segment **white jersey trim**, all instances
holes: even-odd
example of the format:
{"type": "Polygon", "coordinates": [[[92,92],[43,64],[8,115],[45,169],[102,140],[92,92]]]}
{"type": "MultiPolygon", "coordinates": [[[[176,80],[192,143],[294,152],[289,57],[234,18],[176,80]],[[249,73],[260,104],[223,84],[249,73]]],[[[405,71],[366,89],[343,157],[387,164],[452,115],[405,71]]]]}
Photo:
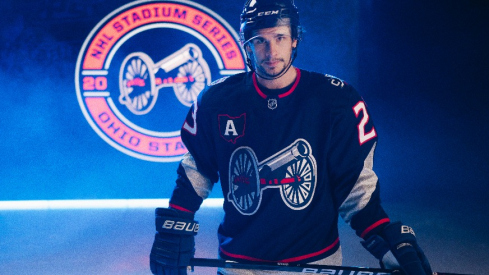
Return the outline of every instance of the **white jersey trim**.
{"type": "Polygon", "coordinates": [[[198,171],[195,161],[192,155],[188,151],[183,157],[181,164],[185,171],[185,173],[197,194],[203,199],[206,199],[212,191],[213,186],[212,182],[198,171]]]}
{"type": "Polygon", "coordinates": [[[370,200],[373,193],[375,191],[378,178],[373,169],[373,159],[376,143],[372,147],[368,155],[364,161],[364,166],[353,188],[348,196],[342,204],[339,209],[339,213],[346,223],[350,224],[352,217],[366,206],[370,200]]]}

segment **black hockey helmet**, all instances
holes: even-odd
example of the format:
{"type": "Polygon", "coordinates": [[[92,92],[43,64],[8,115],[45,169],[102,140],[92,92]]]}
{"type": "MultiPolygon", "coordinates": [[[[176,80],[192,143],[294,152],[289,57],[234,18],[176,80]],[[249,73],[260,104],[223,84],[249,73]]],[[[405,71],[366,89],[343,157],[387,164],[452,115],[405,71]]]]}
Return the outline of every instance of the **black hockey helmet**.
{"type": "Polygon", "coordinates": [[[301,40],[302,33],[300,24],[298,8],[294,4],[294,0],[247,0],[240,17],[240,35],[241,43],[245,44],[252,36],[252,32],[255,30],[283,25],[281,20],[286,19],[283,22],[290,24],[292,37],[293,39],[301,40]]]}

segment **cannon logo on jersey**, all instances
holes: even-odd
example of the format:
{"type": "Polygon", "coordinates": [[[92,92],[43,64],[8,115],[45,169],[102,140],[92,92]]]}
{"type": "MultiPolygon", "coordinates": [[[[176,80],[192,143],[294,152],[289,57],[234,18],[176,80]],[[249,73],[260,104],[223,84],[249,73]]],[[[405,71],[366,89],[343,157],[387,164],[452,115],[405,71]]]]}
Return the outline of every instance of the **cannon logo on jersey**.
{"type": "MultiPolygon", "coordinates": [[[[116,149],[131,156],[150,161],[167,162],[178,161],[187,151],[180,138],[180,128],[189,108],[202,90],[214,80],[246,70],[244,55],[239,45],[238,37],[233,28],[218,15],[205,7],[190,1],[176,0],[157,1],[143,0],[127,4],[113,11],[98,23],[86,39],[78,56],[75,78],[78,101],[84,115],[91,126],[99,136],[116,149]]],[[[196,129],[196,125],[192,125],[189,130],[196,129]]]]}
{"type": "Polygon", "coordinates": [[[274,188],[280,189],[280,194],[285,205],[291,209],[296,210],[301,210],[307,207],[311,202],[315,192],[316,184],[316,161],[312,153],[310,144],[305,139],[298,139],[287,147],[268,158],[259,162],[253,150],[249,147],[240,147],[235,150],[231,156],[229,164],[229,191],[227,198],[242,215],[254,215],[260,206],[263,192],[267,189],[274,188]]]}
{"type": "Polygon", "coordinates": [[[219,129],[221,137],[228,142],[235,144],[237,139],[244,136],[245,132],[246,120],[246,113],[242,113],[239,117],[232,117],[228,115],[218,115],[219,129]]]}

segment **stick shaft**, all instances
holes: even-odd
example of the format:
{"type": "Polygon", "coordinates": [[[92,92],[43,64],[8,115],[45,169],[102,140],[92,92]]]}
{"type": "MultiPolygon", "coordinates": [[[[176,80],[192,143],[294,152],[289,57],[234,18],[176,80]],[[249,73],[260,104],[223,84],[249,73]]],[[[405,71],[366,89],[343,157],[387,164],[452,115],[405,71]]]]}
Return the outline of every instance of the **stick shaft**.
{"type": "Polygon", "coordinates": [[[196,266],[205,267],[231,268],[238,269],[261,270],[269,270],[278,271],[295,272],[313,274],[351,275],[401,275],[402,273],[398,270],[391,270],[375,268],[350,267],[344,266],[315,265],[307,264],[279,263],[241,263],[230,261],[215,259],[194,258],[189,262],[192,268],[196,266]]]}
{"type": "MultiPolygon", "coordinates": [[[[192,269],[197,266],[202,267],[229,268],[237,269],[260,270],[270,270],[277,271],[294,272],[310,274],[320,274],[343,275],[401,275],[404,273],[399,270],[385,269],[361,267],[335,266],[325,265],[305,264],[283,263],[268,262],[266,263],[241,263],[218,259],[194,258],[190,262],[190,266],[192,269]]],[[[433,275],[470,275],[468,274],[434,272],[433,275]]]]}

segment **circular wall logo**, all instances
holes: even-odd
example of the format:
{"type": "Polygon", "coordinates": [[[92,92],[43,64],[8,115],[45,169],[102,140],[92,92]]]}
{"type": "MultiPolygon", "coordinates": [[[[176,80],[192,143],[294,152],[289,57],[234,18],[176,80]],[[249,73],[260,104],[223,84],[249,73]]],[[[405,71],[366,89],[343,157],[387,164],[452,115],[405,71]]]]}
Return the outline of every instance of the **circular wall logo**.
{"type": "Polygon", "coordinates": [[[76,67],[75,80],[78,102],[85,117],[97,134],[109,144],[121,152],[143,160],[159,162],[167,162],[178,161],[187,151],[180,138],[180,129],[190,106],[204,88],[214,80],[246,70],[244,53],[239,45],[237,34],[224,19],[204,6],[188,1],[168,0],[170,1],[136,1],[121,7],[109,14],[97,24],[86,39],[78,56],[76,67]]]}

